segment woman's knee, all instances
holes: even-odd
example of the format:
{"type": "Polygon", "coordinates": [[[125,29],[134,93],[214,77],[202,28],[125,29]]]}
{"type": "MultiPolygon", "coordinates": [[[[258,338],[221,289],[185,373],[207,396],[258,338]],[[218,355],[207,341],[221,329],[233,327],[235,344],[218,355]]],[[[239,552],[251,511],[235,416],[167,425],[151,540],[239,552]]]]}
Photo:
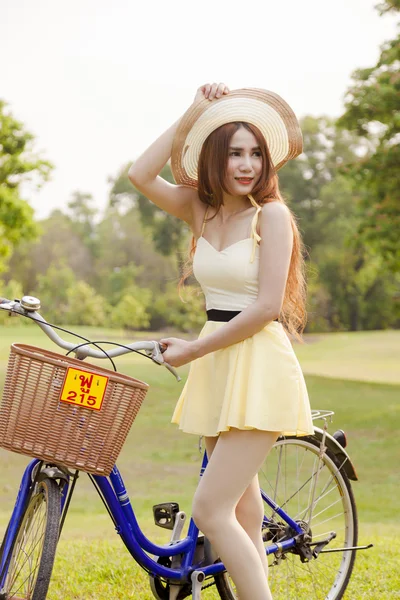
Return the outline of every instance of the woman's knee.
{"type": "Polygon", "coordinates": [[[207,494],[196,493],[193,500],[192,511],[192,517],[197,527],[204,533],[209,534],[216,528],[217,530],[223,516],[218,508],[212,500],[212,498],[207,494]]]}
{"type": "Polygon", "coordinates": [[[237,520],[246,531],[254,531],[256,532],[261,531],[262,523],[264,515],[263,504],[260,498],[252,496],[242,497],[237,506],[235,511],[237,520]]]}
{"type": "Polygon", "coordinates": [[[207,517],[211,508],[210,503],[207,498],[206,498],[200,494],[196,493],[193,499],[192,510],[192,517],[196,525],[200,530],[204,531],[203,527],[206,525],[207,517]]]}

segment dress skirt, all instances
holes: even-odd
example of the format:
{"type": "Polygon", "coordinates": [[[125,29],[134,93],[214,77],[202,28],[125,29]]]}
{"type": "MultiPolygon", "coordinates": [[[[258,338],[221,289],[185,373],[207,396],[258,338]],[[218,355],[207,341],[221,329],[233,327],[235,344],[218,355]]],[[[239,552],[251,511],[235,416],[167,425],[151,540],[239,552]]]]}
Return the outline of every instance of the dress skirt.
{"type": "MultiPolygon", "coordinates": [[[[272,321],[264,328],[251,337],[240,342],[208,354],[191,362],[188,378],[177,403],[172,419],[183,432],[207,436],[216,436],[232,427],[244,430],[254,429],[278,432],[285,435],[303,436],[314,433],[308,394],[302,371],[289,339],[281,323],[272,321]]],[[[199,335],[200,339],[224,326],[225,322],[207,321],[199,335]]]]}

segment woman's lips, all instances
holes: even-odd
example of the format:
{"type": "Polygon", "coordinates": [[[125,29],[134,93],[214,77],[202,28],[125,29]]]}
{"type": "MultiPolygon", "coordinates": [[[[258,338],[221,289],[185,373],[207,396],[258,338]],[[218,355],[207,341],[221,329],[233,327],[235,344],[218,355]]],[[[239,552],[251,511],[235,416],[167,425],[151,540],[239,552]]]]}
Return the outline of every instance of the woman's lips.
{"type": "Polygon", "coordinates": [[[236,178],[237,181],[244,184],[248,184],[252,182],[254,180],[251,178],[236,178]]]}

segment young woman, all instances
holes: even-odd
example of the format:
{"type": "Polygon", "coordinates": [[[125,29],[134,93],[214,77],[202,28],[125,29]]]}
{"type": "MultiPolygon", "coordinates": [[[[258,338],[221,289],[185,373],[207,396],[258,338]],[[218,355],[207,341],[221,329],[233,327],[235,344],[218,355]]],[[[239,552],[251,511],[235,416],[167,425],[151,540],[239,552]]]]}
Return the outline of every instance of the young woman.
{"type": "Polygon", "coordinates": [[[286,331],[299,338],[305,324],[305,289],[301,239],[294,219],[279,191],[277,169],[302,152],[302,136],[297,120],[287,103],[275,93],[257,89],[229,90],[224,83],[199,87],[193,103],[184,116],[151,145],[131,167],[128,177],[138,189],[162,209],[186,222],[193,232],[192,251],[194,273],[204,291],[208,319],[197,340],[189,341],[173,338],[161,340],[166,346],[165,361],[176,367],[191,362],[189,376],[171,420],[184,431],[204,436],[209,462],[194,497],[193,518],[223,561],[235,584],[240,600],[267,600],[272,598],[267,579],[268,566],[261,534],[263,511],[257,473],[280,433],[302,435],[313,433],[310,407],[303,376],[286,331]],[[171,156],[176,185],[167,182],[157,175],[171,156]]]}

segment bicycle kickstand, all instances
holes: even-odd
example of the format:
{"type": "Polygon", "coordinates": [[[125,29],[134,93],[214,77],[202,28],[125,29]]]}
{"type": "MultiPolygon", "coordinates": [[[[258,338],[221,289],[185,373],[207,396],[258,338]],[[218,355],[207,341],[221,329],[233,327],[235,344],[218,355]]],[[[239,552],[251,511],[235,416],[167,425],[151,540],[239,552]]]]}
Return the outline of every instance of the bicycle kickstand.
{"type": "Polygon", "coordinates": [[[205,577],[203,572],[201,571],[195,571],[191,574],[192,586],[192,600],[201,600],[201,593],[202,585],[204,581],[205,577]]]}

